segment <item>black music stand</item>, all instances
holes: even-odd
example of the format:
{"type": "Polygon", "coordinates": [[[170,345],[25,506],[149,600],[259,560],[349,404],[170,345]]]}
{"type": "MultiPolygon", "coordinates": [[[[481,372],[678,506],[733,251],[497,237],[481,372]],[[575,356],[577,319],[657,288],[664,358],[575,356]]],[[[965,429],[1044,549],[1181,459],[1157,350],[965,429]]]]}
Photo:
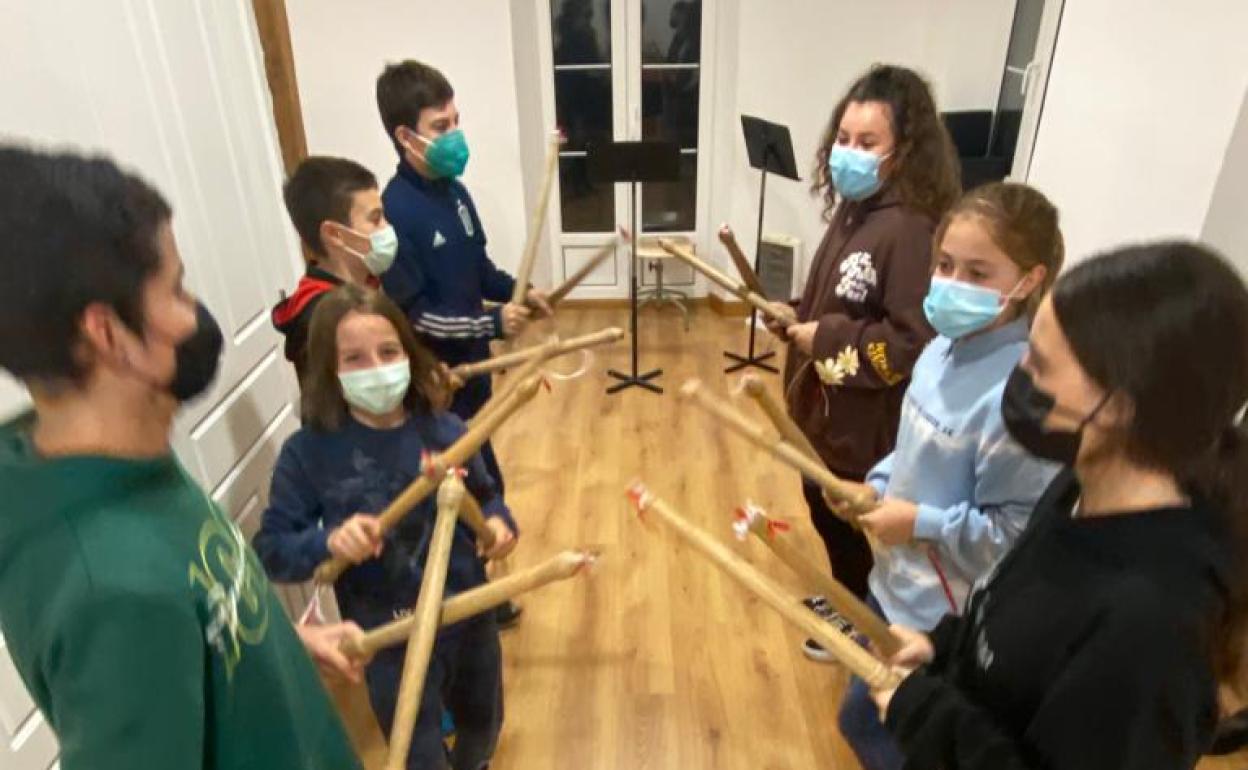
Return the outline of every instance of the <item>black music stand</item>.
{"type": "Polygon", "coordinates": [[[669,142],[647,141],[591,143],[587,148],[587,163],[590,180],[596,182],[629,183],[630,219],[632,237],[629,267],[630,327],[631,343],[631,372],[625,373],[609,369],[608,375],[621,381],[607,388],[607,394],[613,394],[632,386],[637,386],[661,394],[664,389],[649,381],[663,374],[661,368],[639,374],[637,323],[638,308],[636,266],[637,262],[636,247],[640,235],[637,184],[641,182],[670,182],[679,179],[680,165],[679,145],[669,142]]]}
{"type": "MultiPolygon", "coordinates": [[[[759,270],[764,215],[766,180],[769,172],[800,182],[788,127],[751,116],[741,115],[741,122],[750,165],[761,171],[761,178],[758,209],[758,228],[754,261],[755,273],[759,270]]],[[[778,374],[778,369],[765,362],[776,355],[774,351],[755,355],[757,310],[751,309],[748,353],[744,356],[725,350],[722,355],[736,362],[724,370],[727,374],[751,366],[778,374]]],[[[786,301],[788,297],[776,298],[767,299],[786,301]]]]}

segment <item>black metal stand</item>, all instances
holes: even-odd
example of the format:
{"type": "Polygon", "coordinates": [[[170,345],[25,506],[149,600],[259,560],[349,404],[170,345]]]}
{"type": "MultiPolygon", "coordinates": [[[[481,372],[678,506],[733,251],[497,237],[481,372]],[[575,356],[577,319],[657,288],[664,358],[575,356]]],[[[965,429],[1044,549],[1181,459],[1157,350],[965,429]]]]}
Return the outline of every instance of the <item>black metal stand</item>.
{"type": "Polygon", "coordinates": [[[606,388],[608,394],[613,394],[633,386],[644,388],[658,394],[663,393],[663,388],[649,381],[663,374],[661,368],[644,373],[638,373],[638,336],[637,332],[638,304],[638,286],[636,272],[637,260],[636,247],[639,230],[637,226],[638,209],[637,204],[637,182],[633,180],[630,184],[630,203],[632,232],[629,275],[630,303],[631,373],[623,373],[613,369],[608,371],[607,375],[621,381],[606,388]]]}
{"type": "MultiPolygon", "coordinates": [[[[765,362],[775,356],[775,351],[769,351],[760,355],[755,355],[757,314],[757,310],[752,308],[750,316],[748,352],[745,356],[729,351],[723,351],[724,357],[736,362],[725,368],[724,373],[732,373],[751,366],[774,373],[779,373],[777,368],[765,362]]],[[[759,257],[761,250],[763,226],[765,191],[768,171],[764,166],[761,172],[758,225],[754,264],[755,274],[759,272],[759,257]]]]}

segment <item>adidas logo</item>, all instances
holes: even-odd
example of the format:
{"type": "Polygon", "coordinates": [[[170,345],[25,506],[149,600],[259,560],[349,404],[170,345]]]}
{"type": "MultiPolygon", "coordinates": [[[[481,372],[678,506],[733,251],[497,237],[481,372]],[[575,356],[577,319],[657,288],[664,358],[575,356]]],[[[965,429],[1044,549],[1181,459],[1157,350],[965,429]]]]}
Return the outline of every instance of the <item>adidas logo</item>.
{"type": "Polygon", "coordinates": [[[440,232],[435,230],[435,232],[432,244],[433,248],[438,248],[446,243],[446,239],[440,232]]]}

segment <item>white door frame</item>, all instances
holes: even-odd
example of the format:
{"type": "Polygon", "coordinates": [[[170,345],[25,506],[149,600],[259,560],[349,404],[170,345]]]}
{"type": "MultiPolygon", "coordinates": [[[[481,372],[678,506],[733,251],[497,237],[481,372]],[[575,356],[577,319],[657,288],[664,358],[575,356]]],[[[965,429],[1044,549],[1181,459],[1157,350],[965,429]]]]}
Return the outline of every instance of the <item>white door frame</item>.
{"type": "Polygon", "coordinates": [[[1040,23],[1034,54],[1023,75],[1023,88],[1026,96],[1009,180],[1027,182],[1035,143],[1038,132],[1048,80],[1051,70],[1065,0],[1046,0],[1040,23]]]}

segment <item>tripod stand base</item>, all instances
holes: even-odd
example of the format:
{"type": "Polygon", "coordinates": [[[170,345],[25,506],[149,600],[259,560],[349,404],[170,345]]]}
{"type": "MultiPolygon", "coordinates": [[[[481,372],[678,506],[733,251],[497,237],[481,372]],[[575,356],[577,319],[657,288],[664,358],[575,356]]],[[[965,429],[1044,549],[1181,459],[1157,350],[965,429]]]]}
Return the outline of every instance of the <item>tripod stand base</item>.
{"type": "Polygon", "coordinates": [[[611,377],[620,380],[620,382],[607,388],[607,394],[614,394],[629,387],[637,386],[658,394],[663,394],[663,389],[659,386],[648,381],[663,374],[660,368],[646,373],[640,374],[621,373],[615,370],[610,370],[606,373],[611,377]]]}
{"type": "Polygon", "coordinates": [[[751,366],[768,371],[772,373],[778,373],[779,371],[776,367],[764,362],[772,358],[776,355],[774,351],[770,351],[757,356],[753,355],[743,356],[739,354],[728,351],[723,352],[724,357],[736,362],[724,369],[724,373],[731,373],[751,366]]]}

